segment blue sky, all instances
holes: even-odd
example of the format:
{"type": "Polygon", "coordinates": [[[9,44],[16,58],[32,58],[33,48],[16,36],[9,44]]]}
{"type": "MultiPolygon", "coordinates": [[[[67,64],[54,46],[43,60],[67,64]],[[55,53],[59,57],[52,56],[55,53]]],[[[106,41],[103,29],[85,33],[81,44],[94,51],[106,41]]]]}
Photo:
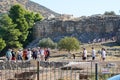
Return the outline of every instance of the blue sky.
{"type": "Polygon", "coordinates": [[[76,17],[84,16],[88,16],[96,14],[102,14],[106,11],[113,11],[117,14],[120,14],[120,0],[30,0],[33,1],[42,5],[58,13],[63,14],[67,14],[74,15],[76,17]]]}

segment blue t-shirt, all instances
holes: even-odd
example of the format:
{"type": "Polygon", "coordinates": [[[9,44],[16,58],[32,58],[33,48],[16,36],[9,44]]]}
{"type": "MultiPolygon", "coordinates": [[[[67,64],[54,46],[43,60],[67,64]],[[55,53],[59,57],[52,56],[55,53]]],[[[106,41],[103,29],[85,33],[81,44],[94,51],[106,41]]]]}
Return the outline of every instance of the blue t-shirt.
{"type": "Polygon", "coordinates": [[[6,57],[12,57],[12,55],[11,51],[7,51],[6,53],[6,57]]]}

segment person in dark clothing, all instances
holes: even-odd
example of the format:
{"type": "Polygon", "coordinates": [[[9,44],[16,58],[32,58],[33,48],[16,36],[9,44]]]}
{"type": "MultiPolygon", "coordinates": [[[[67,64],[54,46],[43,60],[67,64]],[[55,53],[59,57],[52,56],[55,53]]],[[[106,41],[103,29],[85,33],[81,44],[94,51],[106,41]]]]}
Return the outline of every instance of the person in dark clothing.
{"type": "Polygon", "coordinates": [[[75,54],[73,54],[73,59],[75,59],[75,54]]]}
{"type": "Polygon", "coordinates": [[[11,51],[12,55],[12,60],[15,60],[16,58],[15,54],[16,56],[16,53],[14,49],[11,51]]]}
{"type": "Polygon", "coordinates": [[[37,50],[35,49],[32,50],[32,55],[33,59],[35,59],[36,61],[37,57],[37,50]]]}

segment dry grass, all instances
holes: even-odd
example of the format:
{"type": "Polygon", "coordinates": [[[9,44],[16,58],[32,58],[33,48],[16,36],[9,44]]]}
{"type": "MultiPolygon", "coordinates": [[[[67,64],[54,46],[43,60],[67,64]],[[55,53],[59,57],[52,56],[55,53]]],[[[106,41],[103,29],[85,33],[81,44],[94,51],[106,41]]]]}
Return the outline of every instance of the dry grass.
{"type": "MultiPolygon", "coordinates": [[[[75,51],[71,51],[71,54],[76,54],[79,58],[82,53],[83,49],[83,47],[86,48],[87,52],[88,50],[88,55],[91,55],[91,51],[92,49],[90,48],[94,47],[96,51],[97,52],[100,50],[102,49],[100,48],[105,48],[106,50],[109,49],[116,48],[120,48],[120,46],[119,46],[114,42],[103,42],[105,43],[101,43],[87,44],[82,44],[79,50],[75,51]]],[[[51,52],[52,54],[50,55],[59,55],[68,54],[68,52],[66,51],[52,50],[51,52]]],[[[117,61],[115,60],[120,60],[120,59],[117,58],[119,57],[111,56],[107,56],[107,59],[106,60],[108,61],[112,60],[117,61]]],[[[57,60],[62,59],[64,58],[61,57],[57,57],[52,59],[53,61],[54,59],[56,60],[59,59],[57,60]]],[[[120,53],[120,51],[110,51],[112,54],[117,53],[115,52],[120,53]]],[[[101,59],[100,55],[97,55],[97,59],[101,60],[101,59]]],[[[109,53],[109,51],[107,51],[108,55],[109,53]]],[[[99,53],[97,53],[97,54],[98,54],[99,53]]]]}
{"type": "Polygon", "coordinates": [[[113,56],[107,56],[106,61],[120,61],[120,58],[113,56]]]}

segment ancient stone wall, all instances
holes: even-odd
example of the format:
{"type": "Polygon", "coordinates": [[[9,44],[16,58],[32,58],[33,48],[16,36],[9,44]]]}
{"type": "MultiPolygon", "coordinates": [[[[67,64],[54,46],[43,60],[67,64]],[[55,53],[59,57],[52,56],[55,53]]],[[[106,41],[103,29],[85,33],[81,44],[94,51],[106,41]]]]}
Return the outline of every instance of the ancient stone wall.
{"type": "Polygon", "coordinates": [[[80,18],[76,20],[66,20],[66,21],[59,19],[54,18],[52,19],[46,19],[42,21],[36,23],[34,29],[34,33],[35,39],[37,38],[46,37],[50,37],[54,40],[58,41],[60,39],[65,36],[72,36],[77,37],[80,41],[85,42],[87,42],[100,39],[104,38],[106,39],[110,39],[115,36],[116,36],[116,32],[117,32],[120,25],[120,16],[114,15],[115,16],[111,15],[101,15],[97,16],[98,15],[94,16],[80,18]]]}

